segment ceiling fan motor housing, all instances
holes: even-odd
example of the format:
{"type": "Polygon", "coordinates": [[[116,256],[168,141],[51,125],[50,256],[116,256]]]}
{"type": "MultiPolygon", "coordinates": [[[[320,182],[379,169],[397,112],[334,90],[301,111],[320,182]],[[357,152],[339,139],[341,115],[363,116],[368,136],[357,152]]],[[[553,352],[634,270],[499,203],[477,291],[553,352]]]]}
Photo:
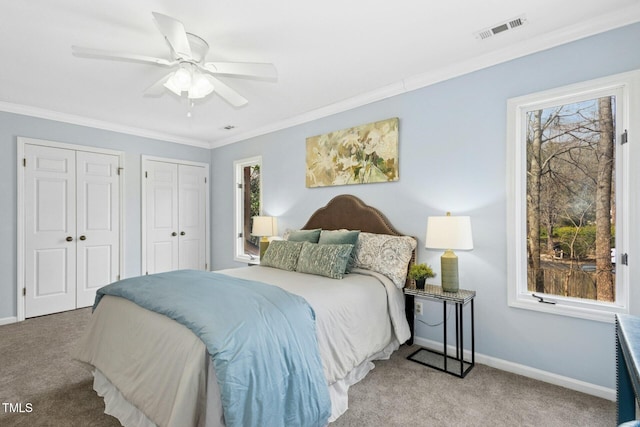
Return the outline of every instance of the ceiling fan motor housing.
{"type": "Polygon", "coordinates": [[[202,62],[208,53],[209,47],[208,43],[200,37],[194,34],[186,32],[186,33],[191,51],[191,59],[198,63],[202,62]]]}

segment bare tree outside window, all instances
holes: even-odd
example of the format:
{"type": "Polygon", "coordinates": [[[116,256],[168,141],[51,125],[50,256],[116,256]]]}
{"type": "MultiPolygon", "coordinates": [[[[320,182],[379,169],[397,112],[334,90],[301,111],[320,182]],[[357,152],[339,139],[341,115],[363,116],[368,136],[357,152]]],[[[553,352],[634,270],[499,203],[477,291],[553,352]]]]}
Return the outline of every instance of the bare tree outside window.
{"type": "Polygon", "coordinates": [[[615,250],[615,96],[611,96],[526,112],[526,165],[527,273],[528,291],[608,302],[615,302],[615,260],[612,256],[615,250]]]}

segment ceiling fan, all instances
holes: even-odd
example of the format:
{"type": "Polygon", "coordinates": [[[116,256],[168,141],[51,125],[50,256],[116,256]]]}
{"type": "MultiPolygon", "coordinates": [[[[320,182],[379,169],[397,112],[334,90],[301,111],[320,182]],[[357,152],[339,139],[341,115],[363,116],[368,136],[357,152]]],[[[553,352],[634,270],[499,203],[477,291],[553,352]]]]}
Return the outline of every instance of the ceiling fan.
{"type": "Polygon", "coordinates": [[[171,59],[164,59],[130,53],[104,50],[76,46],[72,46],[73,56],[148,63],[169,68],[176,68],[144,91],[145,96],[161,96],[168,90],[181,97],[184,92],[189,100],[204,98],[214,91],[221,97],[235,107],[246,105],[249,101],[215,76],[239,77],[274,81],[278,78],[275,66],[269,63],[225,62],[204,62],[209,46],[205,40],[194,34],[186,32],[184,26],[179,20],[157,12],[152,12],[153,16],[158,28],[169,45],[171,53],[171,59]]]}

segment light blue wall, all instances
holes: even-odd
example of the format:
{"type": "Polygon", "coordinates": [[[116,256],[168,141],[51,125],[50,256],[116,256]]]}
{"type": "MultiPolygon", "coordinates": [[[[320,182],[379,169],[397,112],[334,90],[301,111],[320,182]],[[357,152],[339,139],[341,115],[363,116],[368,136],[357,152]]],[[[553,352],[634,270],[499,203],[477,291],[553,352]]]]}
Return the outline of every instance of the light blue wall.
{"type": "Polygon", "coordinates": [[[126,232],[124,244],[126,277],[139,275],[141,266],[141,195],[140,171],[141,163],[141,155],[148,155],[194,161],[207,163],[210,156],[210,150],[139,137],[113,132],[15,114],[0,112],[0,145],[3,154],[0,158],[0,192],[2,199],[0,206],[0,281],[0,319],[16,316],[16,263],[17,237],[16,233],[17,215],[17,170],[17,136],[81,145],[113,149],[125,152],[125,216],[124,223],[126,232]]]}
{"type": "MultiPolygon", "coordinates": [[[[640,23],[512,61],[332,116],[213,150],[212,157],[212,264],[215,269],[239,266],[233,260],[233,160],[262,154],[264,212],[279,217],[280,230],[302,226],[310,214],[338,194],[351,193],[381,210],[401,232],[419,237],[418,259],[439,269],[439,251],[428,251],[423,248],[427,217],[450,211],[457,215],[471,215],[474,235],[474,251],[458,253],[462,287],[477,290],[476,309],[476,350],[482,354],[610,388],[615,388],[614,325],[517,309],[507,307],[506,200],[506,103],[508,98],[640,68],[640,23]],[[393,183],[311,189],[305,188],[305,138],[391,117],[400,117],[400,181],[393,183]]],[[[437,340],[440,329],[417,325],[417,336],[437,340]]],[[[441,316],[441,308],[428,306],[433,311],[424,316],[425,322],[436,323],[441,316]]]]}
{"type": "MultiPolygon", "coordinates": [[[[192,147],[42,119],[0,112],[0,146],[4,155],[0,160],[0,268],[0,319],[16,316],[16,137],[21,136],[126,151],[125,228],[125,275],[140,275],[140,158],[142,154],[196,161],[211,157],[212,193],[212,265],[214,269],[240,266],[233,261],[233,160],[258,155],[263,155],[264,213],[278,216],[281,229],[300,227],[312,212],[337,194],[350,193],[381,209],[398,229],[419,239],[418,259],[438,269],[440,252],[423,249],[427,216],[447,212],[472,216],[475,250],[459,253],[461,281],[464,287],[477,290],[476,310],[477,352],[610,388],[615,387],[613,325],[509,308],[506,301],[506,232],[505,153],[506,99],[516,96],[640,68],[640,23],[493,67],[349,111],[211,151],[192,147]],[[400,181],[395,183],[313,189],[304,188],[305,137],[391,117],[400,117],[400,181]]],[[[439,329],[418,325],[417,336],[437,340],[439,329]]],[[[428,312],[423,319],[431,323],[438,321],[440,310],[427,305],[428,312]]]]}

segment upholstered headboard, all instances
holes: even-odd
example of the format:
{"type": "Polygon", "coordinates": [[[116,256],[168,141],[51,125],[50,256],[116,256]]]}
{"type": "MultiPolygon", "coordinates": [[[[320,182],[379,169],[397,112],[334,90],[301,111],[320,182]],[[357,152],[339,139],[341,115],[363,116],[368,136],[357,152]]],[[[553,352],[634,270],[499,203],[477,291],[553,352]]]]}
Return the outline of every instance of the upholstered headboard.
{"type": "MultiPolygon", "coordinates": [[[[397,236],[402,236],[403,234],[396,230],[379,210],[366,204],[358,198],[352,195],[339,195],[330,200],[325,207],[323,207],[314,212],[302,229],[312,229],[321,228],[325,230],[336,230],[340,229],[357,230],[364,232],[397,236]]],[[[409,268],[415,263],[416,255],[414,250],[409,264],[409,268]]],[[[407,278],[407,285],[411,284],[407,278]]]]}
{"type": "Polygon", "coordinates": [[[319,209],[312,215],[302,229],[311,229],[320,228],[328,230],[347,229],[379,234],[402,235],[390,224],[382,213],[377,209],[367,205],[358,198],[352,195],[339,195],[330,200],[326,206],[319,209]]]}

